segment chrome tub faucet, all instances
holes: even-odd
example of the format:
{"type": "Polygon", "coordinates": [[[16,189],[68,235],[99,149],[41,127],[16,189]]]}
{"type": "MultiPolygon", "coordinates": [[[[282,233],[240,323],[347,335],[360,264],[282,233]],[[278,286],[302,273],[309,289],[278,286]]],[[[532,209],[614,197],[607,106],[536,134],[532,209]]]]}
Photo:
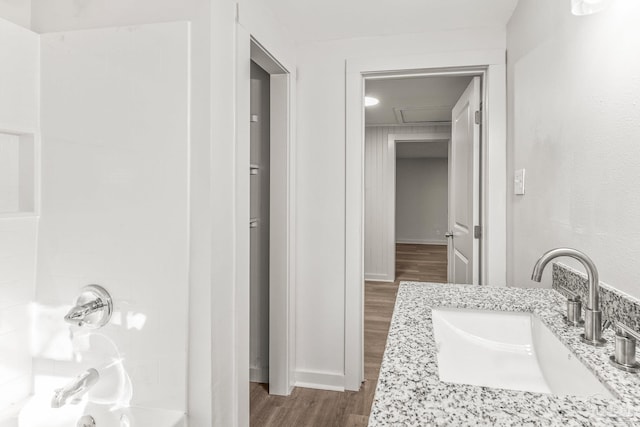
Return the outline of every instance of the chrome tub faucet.
{"type": "Polygon", "coordinates": [[[82,326],[89,315],[97,312],[105,306],[103,302],[99,299],[77,306],[73,307],[65,316],[64,318],[66,322],[77,325],[78,326],[82,326]]]}
{"type": "Polygon", "coordinates": [[[85,326],[92,329],[100,328],[108,323],[113,313],[113,302],[110,295],[106,289],[98,285],[88,285],[83,288],[79,297],[77,298],[75,306],[71,308],[64,318],[65,321],[79,327],[85,326]]]}
{"type": "Polygon", "coordinates": [[[602,314],[600,310],[599,303],[600,296],[598,271],[592,260],[584,253],[572,248],[557,248],[549,251],[542,255],[535,264],[532,274],[531,279],[537,282],[541,281],[542,274],[547,264],[552,260],[558,257],[570,257],[575,259],[583,265],[587,273],[589,293],[585,309],[585,328],[584,332],[581,336],[582,341],[587,344],[594,346],[601,346],[605,344],[607,340],[602,339],[602,314]]]}
{"type": "Polygon", "coordinates": [[[78,376],[64,387],[59,389],[55,390],[51,403],[52,408],[59,408],[69,403],[75,403],[79,402],[83,395],[87,393],[91,387],[92,387],[99,381],[99,372],[95,369],[91,368],[78,376]]]}

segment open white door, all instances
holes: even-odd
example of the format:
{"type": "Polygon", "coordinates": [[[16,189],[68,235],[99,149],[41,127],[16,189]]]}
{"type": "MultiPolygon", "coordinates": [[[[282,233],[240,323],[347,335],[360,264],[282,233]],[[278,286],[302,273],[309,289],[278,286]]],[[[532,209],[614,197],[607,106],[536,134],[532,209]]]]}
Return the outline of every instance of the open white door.
{"type": "Polygon", "coordinates": [[[448,282],[453,283],[467,284],[465,283],[479,284],[479,234],[475,237],[476,229],[479,224],[479,164],[480,142],[480,124],[476,124],[476,112],[480,112],[480,78],[475,76],[452,110],[452,134],[450,146],[449,167],[450,184],[449,189],[449,230],[447,234],[448,240],[448,282]]]}

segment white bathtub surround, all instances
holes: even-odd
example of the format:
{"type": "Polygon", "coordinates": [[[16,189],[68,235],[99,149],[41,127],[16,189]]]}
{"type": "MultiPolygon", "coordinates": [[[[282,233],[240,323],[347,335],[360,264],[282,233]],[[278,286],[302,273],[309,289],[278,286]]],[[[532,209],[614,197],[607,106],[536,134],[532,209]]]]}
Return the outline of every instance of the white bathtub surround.
{"type": "Polygon", "coordinates": [[[52,390],[45,379],[51,378],[66,382],[90,367],[104,372],[89,398],[96,402],[186,411],[189,230],[189,100],[190,28],[188,23],[169,23],[47,34],[42,36],[42,168],[43,182],[42,213],[38,249],[36,353],[35,382],[39,392],[47,396],[52,390]],[[67,324],[62,320],[84,286],[97,283],[108,290],[114,300],[114,315],[105,327],[90,331],[67,324]]]}
{"type": "Polygon", "coordinates": [[[0,421],[0,427],[66,427],[75,426],[80,417],[87,415],[91,416],[96,421],[96,426],[115,427],[129,426],[134,427],[186,427],[186,418],[184,413],[180,411],[161,409],[152,409],[137,407],[114,407],[110,405],[103,405],[88,403],[86,399],[77,404],[67,405],[61,408],[53,409],[47,406],[51,398],[47,395],[35,395],[25,402],[19,413],[8,419],[0,421]]]}
{"type": "MultiPolygon", "coordinates": [[[[0,19],[0,101],[0,413],[28,396],[32,390],[32,366],[29,335],[30,329],[30,307],[35,295],[36,241],[38,231],[36,172],[37,157],[35,152],[39,125],[39,35],[10,22],[0,19]],[[25,168],[27,159],[29,166],[25,168]]],[[[9,7],[20,16],[19,4],[9,5],[4,2],[0,7],[3,17],[9,7]]]]}
{"type": "Polygon", "coordinates": [[[566,326],[562,320],[565,298],[554,290],[543,289],[500,288],[403,282],[400,286],[370,419],[369,426],[417,425],[490,425],[517,426],[530,424],[555,426],[578,425],[633,425],[640,422],[640,413],[636,409],[640,403],[640,380],[637,375],[624,373],[609,365],[608,358],[613,352],[612,332],[608,329],[603,335],[610,342],[604,347],[596,348],[582,344],[579,339],[580,329],[566,326]],[[564,396],[441,382],[438,375],[437,351],[432,324],[432,307],[454,307],[458,308],[533,313],[605,386],[616,398],[564,396]]]}
{"type": "Polygon", "coordinates": [[[30,306],[35,294],[35,270],[37,217],[25,217],[23,218],[0,218],[0,412],[28,396],[32,388],[32,365],[30,336],[31,328],[30,306]]]}

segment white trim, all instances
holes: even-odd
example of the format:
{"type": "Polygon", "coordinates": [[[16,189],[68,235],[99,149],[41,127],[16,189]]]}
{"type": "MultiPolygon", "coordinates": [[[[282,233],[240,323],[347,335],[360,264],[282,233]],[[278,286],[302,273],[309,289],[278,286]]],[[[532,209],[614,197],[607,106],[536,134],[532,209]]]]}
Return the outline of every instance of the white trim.
{"type": "Polygon", "coordinates": [[[295,305],[293,283],[294,277],[294,252],[292,243],[295,239],[295,181],[293,137],[295,133],[294,116],[294,88],[295,76],[240,24],[236,24],[237,33],[236,62],[236,177],[235,181],[236,207],[236,308],[235,315],[238,371],[247,373],[238,376],[238,411],[242,414],[249,411],[248,388],[250,377],[248,341],[250,333],[248,326],[249,312],[249,205],[250,89],[250,60],[255,59],[271,72],[271,164],[270,261],[270,298],[269,363],[268,376],[270,394],[289,395],[293,389],[295,336],[294,321],[295,305]]]}
{"type": "Polygon", "coordinates": [[[14,126],[10,124],[6,123],[0,123],[0,133],[15,135],[35,134],[39,134],[39,129],[35,127],[14,126]]]}
{"type": "Polygon", "coordinates": [[[412,244],[435,245],[442,245],[446,246],[448,244],[447,240],[424,239],[396,239],[396,243],[401,244],[412,244]]]}
{"type": "MultiPolygon", "coordinates": [[[[250,217],[249,213],[250,207],[249,191],[250,187],[250,176],[247,172],[250,161],[250,124],[249,120],[250,112],[250,35],[242,26],[236,25],[236,97],[235,136],[236,137],[233,191],[235,200],[234,224],[235,230],[234,254],[235,270],[234,315],[234,339],[235,343],[234,368],[237,380],[235,392],[237,418],[236,425],[249,425],[249,415],[247,411],[250,405],[249,390],[250,346],[250,264],[249,260],[250,246],[250,236],[248,224],[250,217]]],[[[215,342],[212,351],[216,351],[215,342]]]]}
{"type": "Polygon", "coordinates": [[[290,263],[290,248],[288,243],[291,232],[289,219],[291,210],[288,184],[290,180],[290,158],[289,154],[290,140],[289,126],[290,112],[290,75],[287,73],[271,74],[271,97],[270,176],[270,212],[269,311],[269,393],[275,395],[289,395],[291,391],[290,366],[290,340],[293,318],[290,295],[291,277],[289,273],[290,263]]]}
{"type": "Polygon", "coordinates": [[[507,198],[506,127],[507,108],[506,103],[506,66],[503,62],[499,64],[493,64],[489,66],[483,80],[484,89],[483,106],[483,122],[481,137],[481,204],[480,221],[483,227],[482,233],[484,237],[481,241],[481,284],[492,286],[506,286],[506,202],[507,198]]]}
{"type": "Polygon", "coordinates": [[[364,279],[366,281],[370,281],[387,282],[391,282],[391,283],[395,281],[395,278],[383,273],[366,273],[364,279]]]}
{"type": "Polygon", "coordinates": [[[395,247],[396,243],[396,155],[397,143],[402,142],[425,142],[450,141],[450,133],[420,133],[412,134],[394,133],[388,134],[387,145],[387,167],[384,169],[387,171],[386,182],[391,182],[390,190],[388,194],[388,199],[385,204],[389,210],[388,214],[391,219],[387,225],[387,236],[391,237],[387,243],[387,250],[389,254],[389,263],[386,267],[387,276],[395,279],[396,249],[395,247]]]}
{"type": "MultiPolygon", "coordinates": [[[[393,143],[404,142],[442,142],[450,140],[450,133],[415,133],[408,134],[398,133],[388,134],[388,141],[391,145],[391,137],[393,137],[393,143]]],[[[394,156],[395,154],[395,148],[394,150],[394,156]]],[[[395,156],[394,159],[395,162],[395,156]]]]}
{"type": "Polygon", "coordinates": [[[408,127],[426,127],[424,128],[433,127],[442,127],[447,126],[451,127],[451,122],[425,122],[427,123],[403,124],[394,123],[386,124],[366,124],[364,128],[388,127],[395,127],[399,128],[408,127]]]}
{"type": "Polygon", "coordinates": [[[358,391],[364,378],[363,346],[363,287],[364,279],[363,256],[364,235],[363,231],[364,217],[363,177],[364,141],[364,110],[362,104],[364,93],[364,77],[393,78],[425,72],[430,75],[439,74],[477,75],[481,70],[486,72],[483,137],[482,189],[484,201],[482,211],[485,226],[483,244],[483,262],[487,265],[483,270],[483,282],[495,286],[504,286],[506,281],[506,74],[504,49],[444,52],[430,54],[387,57],[381,56],[346,60],[346,139],[345,160],[346,164],[345,217],[345,389],[358,391]]]}
{"type": "Polygon", "coordinates": [[[344,375],[338,374],[330,374],[318,372],[306,371],[295,371],[295,386],[298,387],[334,391],[345,391],[345,379],[344,375]]]}

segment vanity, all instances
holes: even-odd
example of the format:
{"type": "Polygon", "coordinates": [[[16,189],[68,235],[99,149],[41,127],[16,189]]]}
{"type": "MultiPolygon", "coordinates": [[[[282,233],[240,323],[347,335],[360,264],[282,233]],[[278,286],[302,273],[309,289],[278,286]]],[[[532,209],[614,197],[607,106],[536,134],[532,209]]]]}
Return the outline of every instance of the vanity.
{"type": "MultiPolygon", "coordinates": [[[[368,426],[459,426],[463,425],[626,426],[640,425],[640,376],[614,368],[609,360],[614,351],[614,332],[610,329],[602,330],[605,345],[597,347],[584,344],[580,338],[582,328],[568,325],[565,320],[567,298],[555,289],[496,288],[467,285],[403,282],[399,289],[368,426]],[[488,355],[495,346],[504,356],[488,355]],[[503,344],[504,334],[512,336],[508,344],[503,344]],[[502,377],[490,370],[504,368],[502,377]],[[473,328],[491,332],[475,334],[473,328]]],[[[580,292],[580,280],[570,279],[554,266],[554,282],[571,282],[572,290],[580,292]]]]}

